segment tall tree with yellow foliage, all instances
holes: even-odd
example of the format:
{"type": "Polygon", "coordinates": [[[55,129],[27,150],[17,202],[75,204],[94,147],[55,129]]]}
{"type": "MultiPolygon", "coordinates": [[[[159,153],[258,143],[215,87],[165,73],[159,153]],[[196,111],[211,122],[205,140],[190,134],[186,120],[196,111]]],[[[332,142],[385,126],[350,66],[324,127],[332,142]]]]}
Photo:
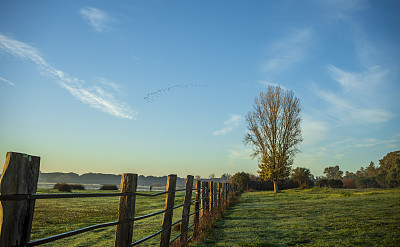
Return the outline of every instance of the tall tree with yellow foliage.
{"type": "Polygon", "coordinates": [[[262,179],[273,181],[274,187],[274,192],[278,193],[278,188],[277,181],[289,177],[294,156],[299,151],[297,147],[302,140],[301,123],[301,108],[299,99],[294,94],[291,90],[285,90],[278,86],[273,86],[269,85],[266,93],[261,92],[259,97],[255,97],[254,101],[253,110],[247,114],[246,119],[248,126],[248,132],[245,136],[244,140],[245,144],[254,146],[251,156],[253,158],[257,157],[259,160],[259,169],[258,173],[262,179]]]}

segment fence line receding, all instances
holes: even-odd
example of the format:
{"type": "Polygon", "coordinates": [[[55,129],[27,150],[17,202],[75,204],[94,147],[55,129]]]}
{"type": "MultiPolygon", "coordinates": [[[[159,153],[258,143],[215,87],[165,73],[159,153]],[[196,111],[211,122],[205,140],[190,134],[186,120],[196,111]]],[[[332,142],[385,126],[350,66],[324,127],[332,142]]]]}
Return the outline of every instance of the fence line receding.
{"type": "Polygon", "coordinates": [[[40,157],[8,151],[0,182],[0,246],[35,246],[55,241],[101,228],[116,226],[114,246],[135,246],[159,235],[160,239],[159,246],[168,246],[179,238],[180,246],[185,246],[198,234],[200,219],[214,208],[225,203],[228,198],[228,194],[238,192],[240,187],[227,183],[203,182],[196,180],[193,188],[194,180],[192,175],[187,176],[185,189],[176,189],[176,175],[168,175],[166,191],[153,194],[137,193],[137,174],[122,174],[121,181],[120,193],[79,193],[57,194],[36,194],[39,174],[40,157]],[[35,206],[35,200],[40,199],[86,198],[91,197],[119,197],[118,216],[118,221],[98,224],[31,241],[30,237],[35,206]],[[141,220],[155,216],[163,213],[161,229],[148,236],[138,240],[133,240],[134,223],[141,220]],[[166,195],[164,210],[136,217],[135,212],[136,200],[140,197],[154,197],[166,195]],[[185,191],[183,204],[174,205],[175,196],[178,191],[185,191]],[[171,238],[171,230],[173,226],[181,223],[179,234],[171,238]],[[181,208],[181,217],[178,221],[172,222],[174,211],[181,208]],[[189,218],[193,216],[193,224],[189,225],[189,218]],[[188,237],[189,231],[193,227],[192,235],[188,237]],[[193,203],[194,210],[190,211],[193,203]],[[195,194],[192,201],[193,190],[195,194]]]}

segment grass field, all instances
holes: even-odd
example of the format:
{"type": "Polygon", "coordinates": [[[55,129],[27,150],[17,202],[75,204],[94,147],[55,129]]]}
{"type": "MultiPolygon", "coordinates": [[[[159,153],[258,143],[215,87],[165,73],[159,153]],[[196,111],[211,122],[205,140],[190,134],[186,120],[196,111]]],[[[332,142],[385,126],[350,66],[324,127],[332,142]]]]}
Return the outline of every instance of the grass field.
{"type": "MultiPolygon", "coordinates": [[[[118,197],[106,197],[104,198],[87,198],[65,199],[36,200],[31,239],[33,240],[92,225],[109,222],[117,220],[118,210],[118,197]]],[[[44,246],[114,246],[115,226],[92,231],[43,245],[44,246]]],[[[163,210],[165,202],[165,194],[157,197],[137,197],[135,217],[163,210]]],[[[135,222],[133,240],[138,240],[151,234],[161,229],[162,213],[160,215],[135,222]]],[[[157,236],[152,239],[139,246],[156,246],[159,242],[161,236],[157,236]]],[[[178,191],[176,195],[175,205],[183,203],[184,193],[178,191]]],[[[174,209],[174,217],[173,222],[177,221],[182,215],[182,208],[174,209]]],[[[59,193],[55,190],[39,190],[38,193],[59,193]]],[[[101,193],[101,191],[72,191],[75,193],[101,193]]],[[[173,231],[171,236],[176,236],[179,232],[173,231]]],[[[189,224],[193,223],[191,219],[189,224]]]]}
{"type": "MultiPolygon", "coordinates": [[[[196,246],[342,246],[400,246],[400,189],[359,189],[353,190],[312,188],[305,190],[289,190],[283,191],[276,196],[271,192],[248,192],[241,195],[240,202],[228,211],[225,218],[216,222],[216,228],[209,238],[196,246]]],[[[36,205],[32,233],[32,240],[88,226],[117,220],[118,197],[107,197],[105,198],[93,198],[37,200],[36,205]]],[[[54,242],[43,246],[114,246],[115,226],[93,231],[54,242]]],[[[152,213],[164,209],[165,196],[151,198],[147,197],[137,197],[136,216],[152,213]]],[[[162,214],[155,217],[136,222],[134,226],[134,240],[140,239],[160,229],[162,218],[162,214]]],[[[159,242],[159,236],[158,236],[139,246],[157,246],[159,242]]],[[[183,193],[177,193],[175,205],[183,203],[183,193]]],[[[181,208],[174,211],[174,221],[178,220],[181,216],[181,208]]],[[[58,193],[54,190],[40,190],[39,193],[58,193]]],[[[173,231],[174,236],[179,232],[173,231]]]]}
{"type": "Polygon", "coordinates": [[[254,247],[269,246],[400,246],[400,189],[357,189],[353,190],[312,188],[305,190],[286,190],[274,196],[273,192],[250,192],[242,194],[240,202],[228,211],[225,218],[216,222],[216,228],[209,238],[198,246],[250,246],[254,247]]]}

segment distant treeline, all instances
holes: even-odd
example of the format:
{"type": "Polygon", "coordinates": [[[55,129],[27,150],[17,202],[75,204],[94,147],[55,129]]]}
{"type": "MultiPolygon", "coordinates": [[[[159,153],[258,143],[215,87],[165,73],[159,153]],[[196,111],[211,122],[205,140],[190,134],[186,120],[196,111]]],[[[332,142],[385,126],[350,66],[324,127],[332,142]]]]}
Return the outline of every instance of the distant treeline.
{"type": "MultiPolygon", "coordinates": [[[[56,172],[54,173],[40,173],[39,178],[39,182],[54,183],[69,183],[92,184],[113,184],[120,185],[121,175],[110,174],[94,173],[88,173],[80,175],[75,173],[64,173],[56,172]]],[[[152,176],[146,176],[140,175],[138,178],[138,186],[148,186],[158,183],[165,187],[167,180],[167,176],[158,177],[152,176]]],[[[181,178],[177,177],[177,186],[185,186],[186,178],[181,178]]],[[[220,182],[220,178],[214,178],[213,181],[220,182]]],[[[206,181],[209,179],[201,179],[206,181]]]]}

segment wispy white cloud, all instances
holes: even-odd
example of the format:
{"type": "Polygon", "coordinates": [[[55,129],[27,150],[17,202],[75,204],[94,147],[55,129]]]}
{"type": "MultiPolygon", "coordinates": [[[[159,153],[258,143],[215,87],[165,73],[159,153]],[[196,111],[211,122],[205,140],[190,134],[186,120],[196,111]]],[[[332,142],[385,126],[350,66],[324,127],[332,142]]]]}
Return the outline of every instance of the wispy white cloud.
{"type": "Polygon", "coordinates": [[[133,119],[133,112],[130,107],[116,99],[113,94],[107,92],[102,88],[98,86],[90,86],[86,82],[75,77],[73,77],[62,71],[55,68],[45,61],[38,51],[33,47],[25,43],[10,38],[4,35],[0,34],[0,49],[16,57],[29,60],[38,65],[38,70],[43,74],[57,79],[59,85],[66,89],[75,97],[82,102],[89,105],[91,107],[120,118],[133,119]]]}
{"type": "Polygon", "coordinates": [[[310,46],[312,42],[313,33],[312,29],[299,29],[299,30],[292,32],[289,36],[282,38],[269,46],[268,49],[268,53],[269,59],[263,64],[262,68],[262,72],[280,72],[285,70],[289,68],[298,63],[307,57],[307,50],[310,46]]]}
{"type": "Polygon", "coordinates": [[[228,153],[227,158],[228,156],[228,160],[227,164],[230,166],[234,166],[238,165],[242,167],[243,167],[243,164],[253,160],[249,157],[252,153],[252,149],[250,148],[245,148],[242,146],[235,146],[233,147],[232,147],[227,150],[228,153]]]}
{"type": "MultiPolygon", "coordinates": [[[[345,125],[350,124],[365,124],[386,122],[395,116],[393,113],[384,109],[375,106],[369,106],[362,104],[360,105],[359,101],[350,97],[346,97],[339,94],[322,90],[316,90],[315,93],[325,101],[329,103],[330,106],[328,110],[330,116],[336,118],[340,123],[345,125]]],[[[327,112],[325,110],[325,115],[327,112]]]]}
{"type": "Polygon", "coordinates": [[[8,84],[12,86],[16,86],[15,85],[14,83],[10,81],[5,79],[5,78],[0,77],[0,81],[3,81],[8,84]]]}
{"type": "Polygon", "coordinates": [[[118,84],[112,81],[110,81],[105,78],[101,77],[97,77],[96,80],[99,83],[112,89],[116,91],[121,92],[121,86],[118,84]]]}
{"type": "Polygon", "coordinates": [[[371,67],[365,71],[359,73],[347,71],[338,68],[332,65],[328,65],[327,68],[334,80],[336,80],[344,89],[347,92],[354,90],[360,91],[361,90],[369,90],[383,82],[388,72],[383,70],[378,66],[371,67]]]}
{"type": "Polygon", "coordinates": [[[392,148],[399,147],[398,145],[400,141],[400,139],[398,136],[396,140],[396,138],[383,140],[380,140],[372,138],[367,138],[357,142],[354,146],[359,148],[372,147],[382,145],[388,148],[392,148]]]}
{"type": "Polygon", "coordinates": [[[104,31],[107,27],[107,24],[110,20],[110,18],[106,12],[96,8],[92,7],[87,7],[80,9],[79,12],[82,16],[82,17],[88,21],[91,26],[95,28],[96,31],[100,32],[104,31]]]}
{"type": "Polygon", "coordinates": [[[122,118],[130,119],[134,118],[132,112],[126,104],[116,100],[114,96],[110,93],[108,93],[101,88],[96,86],[88,87],[86,88],[79,83],[69,83],[65,80],[61,80],[59,84],[68,91],[79,100],[93,108],[98,109],[102,111],[117,117],[122,118]]]}
{"type": "Polygon", "coordinates": [[[227,134],[231,132],[240,125],[240,123],[245,119],[241,116],[236,114],[232,114],[230,118],[226,121],[224,123],[225,127],[219,130],[213,132],[213,135],[216,136],[223,135],[227,134]]]}
{"type": "Polygon", "coordinates": [[[262,80],[258,80],[258,83],[268,86],[269,85],[274,86],[278,86],[283,89],[286,90],[287,90],[287,88],[279,84],[268,81],[262,80]]]}
{"type": "Polygon", "coordinates": [[[336,91],[315,88],[314,93],[323,100],[330,106],[324,110],[324,114],[329,116],[333,119],[338,120],[338,123],[346,125],[349,124],[362,124],[381,123],[386,122],[395,117],[395,114],[385,108],[385,106],[379,104],[379,100],[372,100],[372,98],[380,97],[379,91],[386,86],[388,72],[382,69],[378,66],[368,68],[361,72],[354,72],[344,70],[328,64],[327,69],[333,80],[337,82],[341,89],[336,91]]]}
{"type": "Polygon", "coordinates": [[[343,151],[352,149],[353,148],[359,148],[363,149],[372,147],[381,146],[388,149],[399,148],[400,142],[400,135],[398,134],[388,139],[365,138],[361,138],[347,137],[343,138],[343,140],[333,142],[327,145],[326,149],[332,149],[339,150],[343,151]]]}
{"type": "Polygon", "coordinates": [[[353,13],[364,9],[367,8],[367,1],[363,0],[354,0],[350,1],[346,0],[316,0],[315,3],[323,8],[323,13],[325,18],[327,18],[335,20],[348,20],[352,17],[353,13]]]}
{"type": "Polygon", "coordinates": [[[25,59],[31,60],[39,66],[47,67],[48,65],[36,49],[29,45],[25,43],[10,38],[4,35],[0,34],[0,49],[11,54],[13,56],[25,59]]]}

